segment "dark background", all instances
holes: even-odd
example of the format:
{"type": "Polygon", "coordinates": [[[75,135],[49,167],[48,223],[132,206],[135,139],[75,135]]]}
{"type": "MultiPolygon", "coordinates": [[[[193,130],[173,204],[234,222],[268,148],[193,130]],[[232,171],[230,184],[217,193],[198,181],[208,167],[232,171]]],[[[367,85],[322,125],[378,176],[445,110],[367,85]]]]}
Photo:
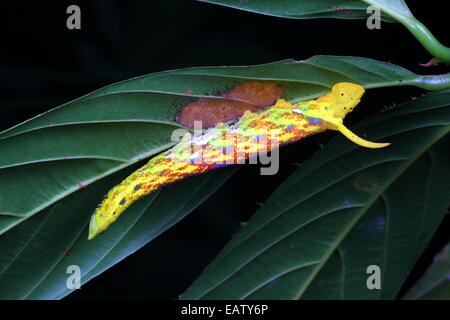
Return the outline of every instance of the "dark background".
{"type": "MultiPolygon", "coordinates": [[[[271,17],[189,0],[150,1],[146,0],[102,0],[74,1],[2,1],[0,25],[1,34],[0,69],[0,131],[66,102],[109,84],[133,77],[159,71],[198,66],[243,65],[266,63],[289,58],[300,60],[319,54],[362,56],[395,63],[421,75],[448,72],[448,67],[425,68],[418,65],[428,61],[431,57],[401,24],[382,23],[382,30],[367,30],[365,20],[293,20],[271,17]],[[81,7],[82,30],[68,30],[66,26],[66,7],[74,3],[81,7]]],[[[274,176],[260,176],[258,166],[242,166],[237,174],[218,192],[180,223],[134,254],[85,285],[66,299],[139,299],[174,299],[186,289],[238,229],[241,221],[246,221],[266,198],[295,168],[291,163],[303,161],[325,141],[335,135],[328,132],[303,142],[301,155],[294,146],[282,147],[280,172],[274,176]]],[[[403,102],[426,91],[410,87],[397,87],[371,90],[363,97],[366,108],[350,115],[347,121],[350,125],[385,106],[403,102]]],[[[444,42],[449,30],[448,10],[437,8],[437,1],[407,1],[415,16],[427,25],[439,40],[444,42]]],[[[434,255],[448,239],[449,215],[405,284],[405,289],[422,273],[434,255]]]]}

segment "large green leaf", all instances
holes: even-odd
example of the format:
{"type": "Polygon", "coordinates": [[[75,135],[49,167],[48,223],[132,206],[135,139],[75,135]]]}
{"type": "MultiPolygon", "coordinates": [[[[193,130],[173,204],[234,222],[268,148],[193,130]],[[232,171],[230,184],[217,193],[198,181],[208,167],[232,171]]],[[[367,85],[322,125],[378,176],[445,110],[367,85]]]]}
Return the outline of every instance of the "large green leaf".
{"type": "Polygon", "coordinates": [[[234,167],[191,178],[170,186],[143,199],[128,209],[121,219],[120,223],[113,224],[109,230],[93,241],[88,241],[88,214],[111,185],[124,177],[125,172],[111,176],[105,181],[97,182],[62,200],[29,219],[13,229],[0,236],[0,295],[0,299],[54,299],[61,298],[72,292],[65,284],[69,275],[65,272],[70,265],[80,266],[82,284],[86,282],[134,252],[179,221],[214,192],[235,171],[234,167]]]}
{"type": "MultiPolygon", "coordinates": [[[[368,17],[367,9],[368,5],[364,1],[356,0],[304,0],[300,1],[296,0],[253,0],[249,1],[235,0],[199,0],[199,1],[227,6],[233,8],[246,10],[252,12],[280,17],[286,18],[299,19],[328,18],[355,19],[360,19],[368,17]]],[[[396,7],[405,5],[403,0],[391,1],[391,3],[395,2],[394,6],[396,7]]],[[[396,21],[385,15],[381,17],[387,21],[396,21]]]]}
{"type": "Polygon", "coordinates": [[[201,182],[207,177],[200,177],[177,184],[136,204],[102,237],[92,242],[86,242],[85,233],[89,216],[105,192],[134,169],[139,161],[172,145],[170,138],[172,130],[180,127],[173,120],[180,107],[200,97],[222,97],[218,95],[237,85],[253,80],[274,82],[285,89],[287,100],[296,101],[314,98],[327,92],[335,82],[348,81],[362,84],[367,88],[406,85],[413,85],[431,90],[446,87],[450,82],[448,76],[419,76],[395,65],[358,57],[317,56],[305,61],[288,60],[260,66],[195,68],[154,74],[118,83],[101,89],[0,133],[0,234],[0,282],[2,297],[17,298],[57,298],[67,294],[64,269],[69,264],[80,265],[85,282],[133,252],[178,221],[226,180],[228,174],[213,173],[214,180],[203,189],[201,182]],[[72,247],[72,255],[64,255],[72,247]],[[176,198],[178,204],[169,204],[176,198]],[[140,218],[135,227],[130,226],[140,218]],[[187,200],[185,207],[178,207],[187,200]],[[146,211],[146,205],[152,206],[146,211]]]}
{"type": "Polygon", "coordinates": [[[426,26],[416,19],[406,4],[404,0],[319,0],[278,0],[276,1],[268,0],[198,0],[205,2],[217,4],[262,14],[286,18],[299,19],[326,18],[357,19],[368,18],[369,12],[371,16],[374,12],[368,9],[369,6],[378,8],[381,15],[381,20],[399,22],[405,26],[417,39],[434,57],[443,62],[450,62],[450,49],[441,44],[433,35],[426,26]]]}
{"type": "Polygon", "coordinates": [[[368,119],[365,123],[356,127],[354,131],[372,140],[389,141],[393,144],[388,148],[373,150],[358,147],[340,136],[312,157],[282,184],[255,215],[227,245],[199,278],[184,294],[184,299],[394,299],[404,280],[436,229],[450,203],[450,135],[450,89],[428,95],[368,119]],[[381,290],[367,290],[367,269],[372,264],[381,268],[381,290]]]}
{"type": "Polygon", "coordinates": [[[304,61],[289,60],[268,64],[248,67],[196,68],[153,74],[115,84],[99,90],[0,133],[0,234],[79,189],[173,145],[170,136],[173,130],[180,127],[173,119],[180,107],[200,97],[217,96],[234,86],[250,80],[273,81],[285,89],[287,100],[296,101],[313,98],[326,93],[333,84],[340,81],[349,81],[362,84],[367,88],[406,85],[413,85],[430,90],[448,87],[450,83],[450,76],[419,76],[395,65],[364,58],[350,57],[318,56],[304,61]]]}
{"type": "Polygon", "coordinates": [[[418,299],[433,300],[437,299],[442,300],[450,300],[450,242],[442,249],[440,253],[435,256],[433,262],[422,277],[408,292],[404,297],[404,299],[418,299]]]}

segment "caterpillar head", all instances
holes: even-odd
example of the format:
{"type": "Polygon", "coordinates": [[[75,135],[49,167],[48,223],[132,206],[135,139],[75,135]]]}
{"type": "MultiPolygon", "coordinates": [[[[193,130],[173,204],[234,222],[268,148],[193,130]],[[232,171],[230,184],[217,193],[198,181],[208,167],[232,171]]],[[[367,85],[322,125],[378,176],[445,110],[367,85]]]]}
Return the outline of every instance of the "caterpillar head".
{"type": "Polygon", "coordinates": [[[337,130],[344,134],[349,139],[359,145],[370,148],[381,148],[389,145],[389,143],[376,143],[364,140],[352,132],[343,124],[343,120],[348,113],[352,111],[358,105],[365,90],[362,86],[352,83],[342,82],[334,85],[330,93],[316,100],[318,107],[315,111],[308,111],[305,116],[316,117],[326,121],[328,129],[337,130]]]}
{"type": "Polygon", "coordinates": [[[334,116],[342,119],[357,106],[361,99],[365,91],[365,90],[362,86],[352,83],[342,82],[334,85],[331,92],[334,102],[332,105],[332,109],[334,116]]]}
{"type": "Polygon", "coordinates": [[[317,99],[316,102],[318,109],[312,112],[319,113],[317,116],[331,123],[340,123],[348,113],[352,111],[358,105],[365,90],[362,86],[352,83],[342,82],[334,85],[330,93],[317,99]]]}

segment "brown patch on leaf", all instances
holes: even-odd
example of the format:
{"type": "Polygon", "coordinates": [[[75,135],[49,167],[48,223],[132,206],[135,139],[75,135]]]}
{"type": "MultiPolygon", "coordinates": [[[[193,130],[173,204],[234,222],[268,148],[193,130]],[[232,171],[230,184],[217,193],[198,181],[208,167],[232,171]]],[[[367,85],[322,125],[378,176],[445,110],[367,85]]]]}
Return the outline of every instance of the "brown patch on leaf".
{"type": "Polygon", "coordinates": [[[207,128],[214,127],[217,123],[230,121],[238,118],[243,115],[246,110],[254,112],[258,111],[262,108],[245,102],[233,100],[226,100],[210,98],[201,98],[197,101],[189,104],[182,109],[179,117],[178,122],[183,125],[190,128],[194,128],[194,121],[202,121],[202,128],[207,128]]]}
{"type": "Polygon", "coordinates": [[[259,107],[267,107],[272,105],[284,94],[284,90],[273,83],[262,83],[252,81],[254,82],[248,82],[241,85],[237,86],[228,94],[224,94],[223,96],[231,99],[244,101],[259,107]]]}
{"type": "Polygon", "coordinates": [[[177,122],[187,127],[194,128],[194,121],[202,121],[202,128],[208,128],[213,127],[220,122],[225,122],[237,119],[243,115],[245,111],[255,112],[272,105],[284,94],[284,90],[273,83],[264,83],[253,81],[235,87],[229,92],[221,95],[227,100],[214,98],[201,98],[197,101],[189,104],[182,108],[179,116],[177,122]]]}

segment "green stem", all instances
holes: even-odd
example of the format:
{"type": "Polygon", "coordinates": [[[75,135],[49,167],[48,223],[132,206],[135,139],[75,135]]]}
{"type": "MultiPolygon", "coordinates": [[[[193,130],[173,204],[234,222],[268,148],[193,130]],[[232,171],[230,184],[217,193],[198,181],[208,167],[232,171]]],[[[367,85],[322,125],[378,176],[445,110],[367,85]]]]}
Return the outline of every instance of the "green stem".
{"type": "Polygon", "coordinates": [[[422,45],[426,50],[441,62],[450,62],[450,48],[443,45],[436,39],[426,26],[421,23],[421,22],[414,18],[404,16],[400,19],[398,19],[415,37],[422,45]]]}
{"type": "Polygon", "coordinates": [[[436,75],[427,75],[418,77],[418,78],[411,81],[410,80],[411,84],[423,89],[431,91],[450,89],[450,73],[446,73],[448,74],[436,75]]]}
{"type": "Polygon", "coordinates": [[[450,62],[450,48],[443,45],[437,40],[425,25],[412,16],[406,15],[388,6],[390,5],[385,5],[380,1],[362,0],[365,2],[374,5],[378,7],[386,14],[390,16],[398,21],[406,27],[423,46],[427,51],[437,59],[442,62],[450,62]]]}

